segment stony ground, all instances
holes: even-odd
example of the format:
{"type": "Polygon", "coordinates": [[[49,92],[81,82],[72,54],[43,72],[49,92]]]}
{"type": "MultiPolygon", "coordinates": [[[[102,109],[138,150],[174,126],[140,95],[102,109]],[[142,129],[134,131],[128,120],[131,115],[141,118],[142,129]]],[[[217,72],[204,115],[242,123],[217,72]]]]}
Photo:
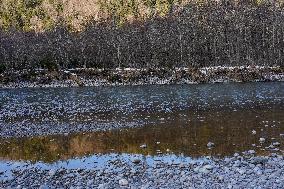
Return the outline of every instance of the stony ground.
{"type": "Polygon", "coordinates": [[[260,156],[258,157],[253,155],[254,151],[249,151],[248,153],[240,155],[236,153],[233,157],[227,158],[217,159],[210,157],[196,159],[192,159],[183,157],[175,157],[171,155],[158,156],[154,157],[137,155],[122,154],[120,155],[116,154],[109,157],[105,155],[98,155],[95,157],[84,158],[74,161],[81,161],[80,167],[72,166],[72,160],[68,163],[64,162],[56,162],[53,166],[23,163],[8,163],[4,166],[6,171],[1,171],[0,188],[76,188],[276,188],[284,188],[284,162],[283,155],[273,155],[265,157],[260,156]]]}
{"type": "MultiPolygon", "coordinates": [[[[209,157],[194,159],[188,157],[169,155],[148,156],[125,154],[108,154],[104,155],[100,154],[87,157],[64,160],[53,163],[49,163],[35,162],[37,163],[26,162],[0,161],[0,188],[39,188],[43,189],[52,188],[211,188],[284,188],[284,163],[283,152],[277,148],[278,155],[274,154],[263,157],[257,157],[253,150],[240,154],[236,154],[232,157],[218,158],[209,157]]],[[[81,112],[87,108],[93,110],[104,110],[107,114],[110,112],[116,112],[129,113],[130,110],[135,112],[136,108],[142,107],[155,112],[170,112],[169,107],[187,108],[184,103],[176,103],[182,105],[181,107],[171,104],[165,105],[160,102],[161,106],[144,104],[132,102],[127,97],[127,106],[121,106],[109,101],[113,98],[108,98],[107,102],[111,104],[108,110],[103,109],[107,103],[101,100],[102,106],[98,103],[90,104],[86,104],[84,99],[79,107],[75,106],[67,100],[62,105],[56,101],[50,101],[50,105],[43,106],[43,101],[47,99],[48,94],[44,94],[39,104],[32,108],[35,102],[27,103],[29,101],[14,101],[14,97],[2,98],[3,101],[8,101],[9,103],[3,105],[0,116],[2,125],[0,136],[5,137],[39,135],[63,133],[71,130],[67,123],[59,127],[51,127],[50,120],[56,121],[64,111],[68,122],[72,123],[72,115],[77,115],[82,118],[81,112]],[[48,124],[31,124],[30,119],[35,121],[38,119],[48,124]],[[47,114],[45,110],[50,110],[53,114],[47,114]],[[20,120],[21,116],[28,116],[20,120]]],[[[107,129],[120,128],[125,125],[124,123],[110,122],[102,123],[99,129],[107,129]]],[[[97,128],[99,126],[95,123],[87,126],[82,124],[72,130],[72,132],[87,131],[97,128]]],[[[126,97],[121,95],[121,98],[114,98],[113,102],[119,102],[126,97]]],[[[242,104],[248,103],[245,98],[236,102],[242,104]]],[[[89,117],[85,115],[86,120],[92,122],[92,113],[89,117]]],[[[265,98],[259,93],[258,103],[265,98]]],[[[214,107],[210,104],[213,98],[205,98],[210,100],[206,106],[214,107]]],[[[139,126],[138,122],[131,122],[132,126],[139,126]]],[[[260,138],[258,142],[264,142],[266,138],[260,138]]],[[[281,102],[282,97],[277,98],[277,102],[281,102]]],[[[208,148],[213,144],[208,143],[208,148]]],[[[280,143],[275,144],[275,149],[280,143]]],[[[105,120],[111,120],[108,116],[105,120]]],[[[271,128],[274,128],[275,124],[274,122],[271,128]]],[[[256,131],[252,130],[252,136],[256,131]]],[[[35,96],[28,96],[35,99],[35,96]]],[[[8,90],[6,93],[12,94],[8,90]]],[[[98,120],[95,116],[94,120],[98,120]]],[[[3,94],[4,97],[8,95],[3,94]]],[[[268,124],[263,127],[269,126],[268,124]]]]}
{"type": "Polygon", "coordinates": [[[69,87],[92,86],[108,86],[131,85],[150,85],[154,84],[158,85],[171,84],[185,84],[208,83],[233,82],[280,81],[284,81],[284,71],[283,67],[263,67],[259,66],[249,67],[238,66],[234,67],[224,67],[219,66],[215,67],[191,68],[182,68],[168,69],[164,68],[158,69],[141,69],[129,68],[119,69],[121,68],[107,70],[103,69],[95,69],[91,68],[85,69],[59,70],[55,71],[41,70],[24,70],[16,72],[8,72],[0,75],[0,88],[26,88],[49,87],[69,87]]]}

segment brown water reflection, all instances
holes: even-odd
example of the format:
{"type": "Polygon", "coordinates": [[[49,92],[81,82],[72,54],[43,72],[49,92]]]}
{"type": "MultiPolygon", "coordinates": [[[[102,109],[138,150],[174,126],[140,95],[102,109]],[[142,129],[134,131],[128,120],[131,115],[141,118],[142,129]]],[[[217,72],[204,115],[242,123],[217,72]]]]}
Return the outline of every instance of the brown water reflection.
{"type": "Polygon", "coordinates": [[[275,141],[279,142],[280,146],[274,147],[279,149],[276,153],[283,153],[284,147],[284,136],[279,135],[284,132],[284,110],[280,107],[274,107],[269,109],[252,109],[213,111],[198,111],[200,112],[182,111],[173,113],[169,113],[168,117],[164,115],[156,115],[156,119],[160,120],[158,124],[137,128],[99,132],[74,134],[66,136],[62,135],[27,138],[20,138],[0,139],[0,156],[2,159],[17,160],[21,159],[35,161],[41,160],[47,162],[51,162],[61,159],[65,159],[97,153],[119,152],[147,154],[168,153],[183,154],[194,157],[207,155],[220,156],[228,156],[238,152],[253,149],[259,154],[267,154],[275,150],[265,148],[275,141]],[[212,150],[207,148],[207,142],[215,142],[215,146],[212,150]],[[263,137],[267,140],[264,144],[260,144],[259,137],[263,137]],[[146,144],[148,148],[140,148],[141,144],[146,144]],[[252,130],[256,131],[255,135],[252,134],[252,130]]]}

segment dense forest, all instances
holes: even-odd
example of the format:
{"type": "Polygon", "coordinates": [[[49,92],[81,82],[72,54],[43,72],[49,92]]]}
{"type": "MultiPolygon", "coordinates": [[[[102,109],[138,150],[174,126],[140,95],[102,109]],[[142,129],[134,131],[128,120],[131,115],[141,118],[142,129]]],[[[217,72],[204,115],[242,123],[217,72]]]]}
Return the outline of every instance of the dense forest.
{"type": "Polygon", "coordinates": [[[219,1],[207,0],[198,0],[194,1],[184,0],[84,0],[80,1],[70,0],[0,0],[0,73],[6,70],[17,70],[41,68],[52,70],[80,67],[108,68],[125,67],[144,68],[169,67],[208,66],[225,65],[229,66],[246,65],[270,65],[284,66],[284,5],[282,1],[250,0],[223,0],[219,1]]]}

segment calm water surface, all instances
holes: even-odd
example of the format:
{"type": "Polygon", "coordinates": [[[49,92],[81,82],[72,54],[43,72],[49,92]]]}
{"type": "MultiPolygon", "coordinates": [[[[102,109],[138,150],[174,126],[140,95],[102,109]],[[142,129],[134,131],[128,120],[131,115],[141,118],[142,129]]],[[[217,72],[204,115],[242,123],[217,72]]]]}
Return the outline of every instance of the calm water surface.
{"type": "Polygon", "coordinates": [[[118,122],[126,124],[133,121],[142,124],[142,127],[93,132],[75,133],[68,135],[56,135],[15,138],[0,138],[0,156],[2,160],[25,160],[51,162],[96,154],[125,153],[158,155],[163,154],[182,154],[186,156],[198,157],[207,155],[220,156],[229,156],[235,153],[253,149],[260,155],[274,152],[283,154],[284,146],[284,83],[255,83],[187,85],[147,86],[135,86],[94,88],[40,89],[16,89],[0,90],[0,127],[4,128],[8,124],[38,124],[55,123],[66,124],[76,127],[77,123],[84,124],[107,122],[118,122]],[[210,150],[207,146],[207,142],[212,142],[216,145],[210,150]],[[263,144],[258,141],[260,137],[267,139],[263,144]],[[273,148],[269,145],[276,142],[281,143],[273,148]],[[141,144],[146,144],[148,148],[140,148],[141,144]],[[253,129],[257,134],[252,134],[253,129]]]}

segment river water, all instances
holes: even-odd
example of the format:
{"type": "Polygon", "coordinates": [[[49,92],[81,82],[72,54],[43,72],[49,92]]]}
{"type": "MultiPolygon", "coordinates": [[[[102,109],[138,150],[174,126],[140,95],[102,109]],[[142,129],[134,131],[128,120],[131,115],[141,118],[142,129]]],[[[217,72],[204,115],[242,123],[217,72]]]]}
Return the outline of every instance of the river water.
{"type": "Polygon", "coordinates": [[[138,154],[160,156],[167,154],[182,155],[188,157],[198,157],[210,155],[219,157],[230,156],[237,152],[253,150],[259,155],[273,153],[283,153],[284,147],[284,83],[277,82],[273,83],[239,83],[217,84],[182,85],[140,86],[66,88],[10,89],[0,89],[0,96],[0,157],[3,162],[25,160],[34,162],[41,161],[48,163],[86,157],[91,157],[95,154],[138,154]],[[207,145],[210,142],[214,143],[214,147],[208,149],[207,145]],[[77,125],[83,125],[85,129],[77,129],[77,125]],[[265,142],[260,142],[259,138],[265,138],[265,142]],[[107,126],[98,126],[101,124],[107,124],[107,126]],[[73,133],[67,132],[69,128],[73,133]]]}

